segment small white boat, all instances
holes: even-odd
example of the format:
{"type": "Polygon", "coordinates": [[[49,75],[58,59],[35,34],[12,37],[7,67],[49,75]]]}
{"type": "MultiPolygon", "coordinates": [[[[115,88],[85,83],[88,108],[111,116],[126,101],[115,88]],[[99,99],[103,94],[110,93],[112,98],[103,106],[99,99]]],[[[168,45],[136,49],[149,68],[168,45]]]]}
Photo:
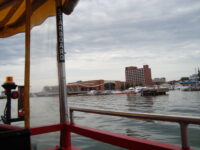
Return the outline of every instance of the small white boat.
{"type": "Polygon", "coordinates": [[[148,88],[146,87],[137,86],[136,88],[135,86],[135,91],[136,93],[140,93],[142,90],[148,88]]]}
{"type": "Polygon", "coordinates": [[[182,91],[190,91],[191,88],[188,86],[183,86],[179,89],[182,91]]]}
{"type": "Polygon", "coordinates": [[[98,92],[96,90],[92,90],[87,93],[89,95],[97,95],[98,92]]]}

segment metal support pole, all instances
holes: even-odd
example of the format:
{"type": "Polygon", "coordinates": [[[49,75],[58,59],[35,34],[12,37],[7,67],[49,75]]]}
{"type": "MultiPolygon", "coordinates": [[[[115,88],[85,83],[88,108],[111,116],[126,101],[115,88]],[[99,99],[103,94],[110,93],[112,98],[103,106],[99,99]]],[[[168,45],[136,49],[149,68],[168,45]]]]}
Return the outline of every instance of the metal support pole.
{"type": "Polygon", "coordinates": [[[187,130],[188,124],[184,123],[180,123],[181,136],[182,148],[184,150],[189,150],[188,134],[187,130]]]}
{"type": "Polygon", "coordinates": [[[56,8],[56,13],[57,31],[57,61],[58,69],[59,87],[59,91],[60,109],[60,119],[61,123],[63,123],[67,121],[69,121],[69,113],[67,102],[67,94],[66,81],[65,64],[65,57],[64,44],[63,21],[62,8],[60,4],[59,5],[59,0],[56,0],[57,7],[56,8]]]}
{"type": "MultiPolygon", "coordinates": [[[[70,122],[69,121],[69,111],[67,101],[67,93],[66,82],[65,63],[65,53],[64,48],[63,23],[63,18],[61,2],[60,0],[55,0],[56,2],[56,16],[57,34],[57,62],[58,70],[59,86],[59,90],[60,116],[60,123],[70,122]]],[[[67,132],[63,129],[61,131],[60,141],[61,147],[66,148],[66,143],[71,143],[70,135],[65,133],[67,132]],[[66,140],[68,141],[65,141],[66,140]]]]}
{"type": "Polygon", "coordinates": [[[7,102],[6,106],[7,108],[5,114],[6,112],[6,124],[9,124],[10,126],[11,122],[11,89],[7,89],[6,91],[7,95],[7,102]]]}

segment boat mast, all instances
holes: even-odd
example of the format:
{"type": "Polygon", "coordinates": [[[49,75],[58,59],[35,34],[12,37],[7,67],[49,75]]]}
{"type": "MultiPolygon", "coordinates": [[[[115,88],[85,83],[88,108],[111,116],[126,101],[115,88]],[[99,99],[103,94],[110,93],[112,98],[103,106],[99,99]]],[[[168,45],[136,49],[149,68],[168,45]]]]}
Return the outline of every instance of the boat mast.
{"type": "Polygon", "coordinates": [[[68,122],[69,120],[69,113],[67,101],[67,96],[66,81],[65,64],[65,56],[64,45],[63,20],[62,7],[61,2],[60,0],[56,0],[56,16],[57,34],[57,64],[58,70],[59,88],[59,93],[60,111],[60,121],[61,123],[68,122]]]}
{"type": "Polygon", "coordinates": [[[29,100],[30,84],[30,30],[31,14],[31,4],[30,0],[26,0],[26,14],[25,31],[25,72],[24,77],[25,75],[24,81],[25,85],[24,102],[24,106],[25,116],[24,114],[25,120],[25,126],[26,128],[30,128],[30,107],[29,100]]]}

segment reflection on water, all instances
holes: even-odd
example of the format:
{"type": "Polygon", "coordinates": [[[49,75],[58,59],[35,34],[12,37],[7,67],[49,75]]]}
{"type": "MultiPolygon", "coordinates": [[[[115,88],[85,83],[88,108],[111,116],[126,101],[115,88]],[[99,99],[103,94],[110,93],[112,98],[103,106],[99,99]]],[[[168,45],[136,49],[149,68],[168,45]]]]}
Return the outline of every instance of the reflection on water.
{"type": "MultiPolygon", "coordinates": [[[[91,96],[69,97],[69,105],[72,107],[88,108],[128,112],[151,113],[159,114],[174,115],[193,116],[200,117],[200,92],[192,92],[170,91],[168,95],[156,96],[142,97],[138,95],[113,95],[91,96]]],[[[105,130],[112,132],[119,133],[131,136],[175,144],[180,144],[180,135],[179,128],[178,124],[154,121],[147,121],[117,117],[83,113],[79,112],[75,112],[75,122],[80,125],[92,127],[105,130]]],[[[58,98],[52,97],[42,97],[38,98],[31,98],[31,124],[34,126],[39,125],[59,123],[58,98]]],[[[96,141],[73,134],[73,144],[85,150],[123,150],[123,149],[96,141]]],[[[40,150],[44,148],[49,148],[55,145],[59,144],[59,133],[51,133],[51,134],[39,136],[34,136],[32,139],[32,143],[35,143],[35,147],[36,147],[40,150]]],[[[194,149],[200,150],[200,126],[194,126],[190,125],[189,128],[190,146],[194,149]]],[[[0,99],[0,113],[2,114],[5,103],[6,102],[0,99]]],[[[16,102],[13,102],[12,108],[15,112],[17,107],[16,102]]]]}
{"type": "Polygon", "coordinates": [[[148,113],[153,113],[153,110],[151,108],[153,107],[154,101],[152,100],[154,100],[152,96],[144,97],[139,96],[141,95],[127,95],[127,99],[128,103],[126,106],[127,106],[129,111],[133,111],[138,112],[139,110],[139,113],[141,109],[142,110],[148,113]]]}

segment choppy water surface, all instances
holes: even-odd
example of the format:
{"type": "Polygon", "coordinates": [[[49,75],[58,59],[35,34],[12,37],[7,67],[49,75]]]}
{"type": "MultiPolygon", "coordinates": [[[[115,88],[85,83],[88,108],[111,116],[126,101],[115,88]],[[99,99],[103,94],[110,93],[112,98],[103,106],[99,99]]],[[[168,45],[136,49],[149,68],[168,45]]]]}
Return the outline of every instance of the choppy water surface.
{"type": "MultiPolygon", "coordinates": [[[[200,117],[200,92],[189,92],[175,91],[171,91],[166,95],[153,97],[143,97],[136,95],[115,95],[93,96],[87,96],[69,97],[69,106],[74,107],[108,110],[128,112],[133,112],[152,113],[170,115],[176,115],[189,116],[200,117]]],[[[179,145],[180,143],[180,136],[179,128],[178,124],[174,123],[170,123],[154,121],[146,121],[117,117],[83,113],[79,112],[75,112],[75,122],[80,125],[93,127],[117,133],[153,140],[179,145]]],[[[42,97],[38,98],[31,98],[31,122],[32,126],[57,123],[59,122],[58,98],[52,97],[42,97]]],[[[116,147],[76,135],[73,134],[73,144],[85,150],[121,150],[122,148],[116,147]]],[[[45,135],[39,136],[35,136],[32,138],[35,148],[39,149],[48,148],[53,146],[59,143],[59,133],[51,133],[45,135]]],[[[200,126],[190,125],[189,128],[189,134],[190,144],[193,149],[200,149],[200,126]]],[[[0,100],[0,112],[2,115],[3,108],[6,101],[0,100]]],[[[13,109],[15,114],[16,102],[13,102],[13,109]]]]}

